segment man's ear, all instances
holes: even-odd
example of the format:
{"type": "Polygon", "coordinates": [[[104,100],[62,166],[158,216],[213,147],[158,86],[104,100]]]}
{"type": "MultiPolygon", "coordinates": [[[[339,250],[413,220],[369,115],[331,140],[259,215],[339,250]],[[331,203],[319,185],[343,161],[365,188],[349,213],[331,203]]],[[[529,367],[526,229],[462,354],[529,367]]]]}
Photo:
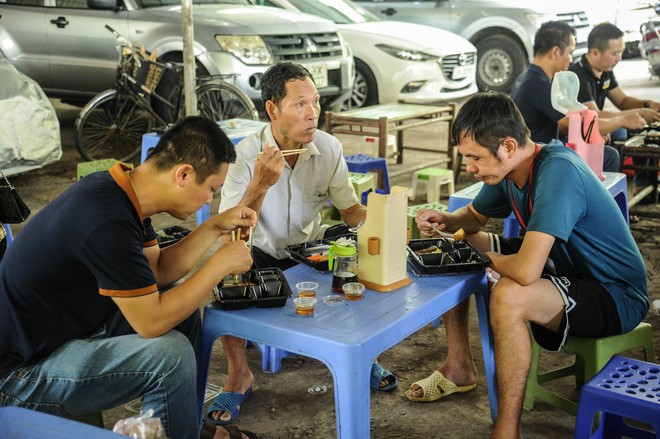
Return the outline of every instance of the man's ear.
{"type": "Polygon", "coordinates": [[[191,181],[194,181],[194,169],[192,165],[188,164],[182,164],[175,167],[174,172],[174,178],[178,186],[183,186],[187,184],[191,181]]]}
{"type": "Polygon", "coordinates": [[[268,115],[270,120],[274,120],[275,118],[275,112],[277,105],[271,100],[267,100],[265,104],[265,111],[266,111],[268,115]]]}
{"type": "Polygon", "coordinates": [[[509,158],[513,157],[517,151],[519,146],[516,140],[511,137],[507,137],[501,141],[501,146],[503,147],[503,151],[507,156],[509,158]]]}

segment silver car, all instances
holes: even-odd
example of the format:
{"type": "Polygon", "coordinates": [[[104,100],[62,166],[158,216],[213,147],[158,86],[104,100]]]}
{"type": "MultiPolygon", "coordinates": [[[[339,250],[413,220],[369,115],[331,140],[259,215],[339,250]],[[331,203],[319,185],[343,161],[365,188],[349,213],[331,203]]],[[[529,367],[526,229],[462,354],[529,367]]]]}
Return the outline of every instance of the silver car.
{"type": "MultiPolygon", "coordinates": [[[[0,4],[0,51],[20,71],[37,81],[48,95],[68,101],[84,102],[100,92],[113,86],[117,60],[114,37],[103,27],[107,24],[129,39],[141,41],[149,51],[155,51],[166,61],[178,61],[182,59],[183,41],[181,35],[181,0],[7,0],[0,4]]],[[[198,67],[205,73],[235,75],[235,83],[260,107],[260,92],[261,76],[270,65],[282,59],[302,63],[313,73],[325,108],[336,109],[351,94],[354,74],[354,63],[348,46],[341,38],[334,23],[299,13],[254,6],[243,0],[193,0],[195,52],[198,67]]]]}
{"type": "Polygon", "coordinates": [[[577,46],[573,56],[577,57],[586,53],[587,37],[591,29],[586,12],[575,2],[551,2],[536,0],[354,0],[360,5],[384,19],[403,21],[433,26],[453,32],[465,38],[476,46],[478,58],[477,73],[477,83],[480,89],[488,89],[509,92],[518,75],[524,71],[533,57],[533,42],[536,31],[543,22],[551,20],[563,20],[575,29],[577,46]]]}

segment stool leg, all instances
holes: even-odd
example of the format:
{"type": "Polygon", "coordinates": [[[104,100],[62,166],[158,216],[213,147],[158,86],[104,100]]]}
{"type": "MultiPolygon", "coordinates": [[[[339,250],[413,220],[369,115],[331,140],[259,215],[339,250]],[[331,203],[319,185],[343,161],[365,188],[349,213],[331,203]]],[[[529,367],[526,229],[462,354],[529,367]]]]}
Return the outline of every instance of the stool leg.
{"type": "Polygon", "coordinates": [[[531,336],[532,349],[531,354],[531,360],[523,402],[523,407],[527,410],[533,411],[535,396],[539,386],[537,379],[537,374],[540,351],[540,347],[531,336]]]}

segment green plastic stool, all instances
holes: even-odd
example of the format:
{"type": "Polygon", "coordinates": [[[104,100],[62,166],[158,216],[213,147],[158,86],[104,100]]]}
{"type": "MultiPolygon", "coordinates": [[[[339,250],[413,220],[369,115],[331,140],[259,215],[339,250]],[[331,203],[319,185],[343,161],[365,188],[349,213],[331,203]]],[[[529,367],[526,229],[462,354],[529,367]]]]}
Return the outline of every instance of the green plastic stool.
{"type": "Polygon", "coordinates": [[[418,205],[408,207],[407,220],[407,226],[411,231],[410,239],[416,239],[420,238],[420,232],[416,224],[415,219],[417,212],[422,209],[432,209],[440,211],[446,212],[448,209],[447,205],[441,203],[433,202],[434,203],[429,203],[418,205]]]}
{"type": "Polygon", "coordinates": [[[641,346],[644,350],[644,359],[648,362],[654,362],[654,352],[652,328],[650,324],[642,322],[633,330],[625,334],[601,338],[586,338],[569,336],[562,350],[567,353],[575,354],[575,361],[572,365],[542,373],[538,373],[538,367],[540,348],[532,336],[532,356],[523,405],[526,410],[533,410],[535,398],[540,399],[553,406],[575,416],[577,412],[578,404],[551,391],[540,385],[551,381],[570,376],[575,376],[576,388],[580,388],[593,377],[606,365],[613,355],[641,346]]]}
{"type": "MultiPolygon", "coordinates": [[[[93,161],[78,163],[77,168],[77,180],[79,180],[85,176],[95,172],[107,170],[119,161],[115,159],[110,158],[108,159],[104,159],[93,161]]],[[[130,163],[123,163],[132,169],[133,165],[130,163]]]]}
{"type": "Polygon", "coordinates": [[[368,192],[376,192],[376,181],[374,173],[367,173],[349,172],[349,177],[351,182],[358,197],[363,205],[367,205],[368,192]]]}
{"type": "Polygon", "coordinates": [[[422,185],[425,186],[428,203],[440,201],[441,190],[442,186],[447,185],[448,197],[454,193],[454,172],[450,169],[445,169],[430,167],[428,167],[414,172],[412,182],[414,197],[417,198],[419,194],[418,190],[422,185]]]}

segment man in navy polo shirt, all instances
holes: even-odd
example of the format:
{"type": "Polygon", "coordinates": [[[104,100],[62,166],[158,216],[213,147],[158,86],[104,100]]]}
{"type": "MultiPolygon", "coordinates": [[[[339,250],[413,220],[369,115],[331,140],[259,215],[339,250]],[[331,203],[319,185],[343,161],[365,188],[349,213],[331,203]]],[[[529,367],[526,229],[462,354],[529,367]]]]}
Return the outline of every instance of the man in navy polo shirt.
{"type": "MultiPolygon", "coordinates": [[[[580,82],[580,91],[578,95],[578,101],[593,110],[598,111],[599,119],[634,114],[644,119],[646,123],[660,122],[660,103],[649,99],[642,99],[627,95],[618,84],[613,69],[621,60],[625,45],[623,38],[623,32],[614,25],[609,23],[601,23],[593,28],[588,37],[588,52],[577,62],[571,66],[569,70],[577,74],[580,82]],[[613,111],[604,110],[606,97],[618,110],[613,111]]],[[[636,194],[645,187],[653,183],[653,179],[657,179],[657,173],[648,171],[646,172],[637,170],[635,174],[633,194],[636,194]]],[[[612,140],[627,140],[627,132],[623,130],[617,130],[613,129],[605,132],[611,134],[612,140]]],[[[650,165],[650,159],[633,157],[634,165],[650,165]]],[[[648,200],[654,200],[653,194],[648,200]]],[[[634,128],[626,126],[629,130],[634,128]]]]}
{"type": "MultiPolygon", "coordinates": [[[[256,224],[256,212],[240,205],[205,222],[176,244],[160,250],[149,217],[163,211],[182,221],[198,210],[223,185],[229,164],[237,157],[231,142],[214,121],[199,117],[186,118],[165,133],[148,159],[133,171],[119,163],[107,171],[87,175],[31,218],[0,262],[0,406],[21,406],[68,417],[106,410],[140,397],[145,411],[151,407],[163,425],[168,438],[187,439],[200,437],[200,424],[196,411],[196,345],[201,332],[199,310],[211,291],[227,274],[247,272],[253,262],[244,240],[222,244],[189,278],[162,293],[162,289],[189,274],[216,241],[238,227],[245,231],[256,224]]],[[[206,430],[217,438],[229,437],[229,429],[209,425],[206,430]]]]}
{"type": "MultiPolygon", "coordinates": [[[[536,142],[549,144],[553,139],[568,138],[568,117],[554,108],[551,101],[551,87],[553,78],[557,72],[566,71],[572,63],[572,53],[575,47],[574,29],[562,21],[551,21],[543,24],[536,33],[534,44],[534,58],[527,71],[518,77],[511,92],[511,97],[518,107],[531,133],[531,139],[536,142]]],[[[633,113],[609,118],[599,118],[599,130],[604,134],[619,128],[640,129],[645,125],[644,119],[633,113]]],[[[615,172],[619,170],[620,162],[618,151],[609,145],[605,145],[603,170],[615,172]]]]}

